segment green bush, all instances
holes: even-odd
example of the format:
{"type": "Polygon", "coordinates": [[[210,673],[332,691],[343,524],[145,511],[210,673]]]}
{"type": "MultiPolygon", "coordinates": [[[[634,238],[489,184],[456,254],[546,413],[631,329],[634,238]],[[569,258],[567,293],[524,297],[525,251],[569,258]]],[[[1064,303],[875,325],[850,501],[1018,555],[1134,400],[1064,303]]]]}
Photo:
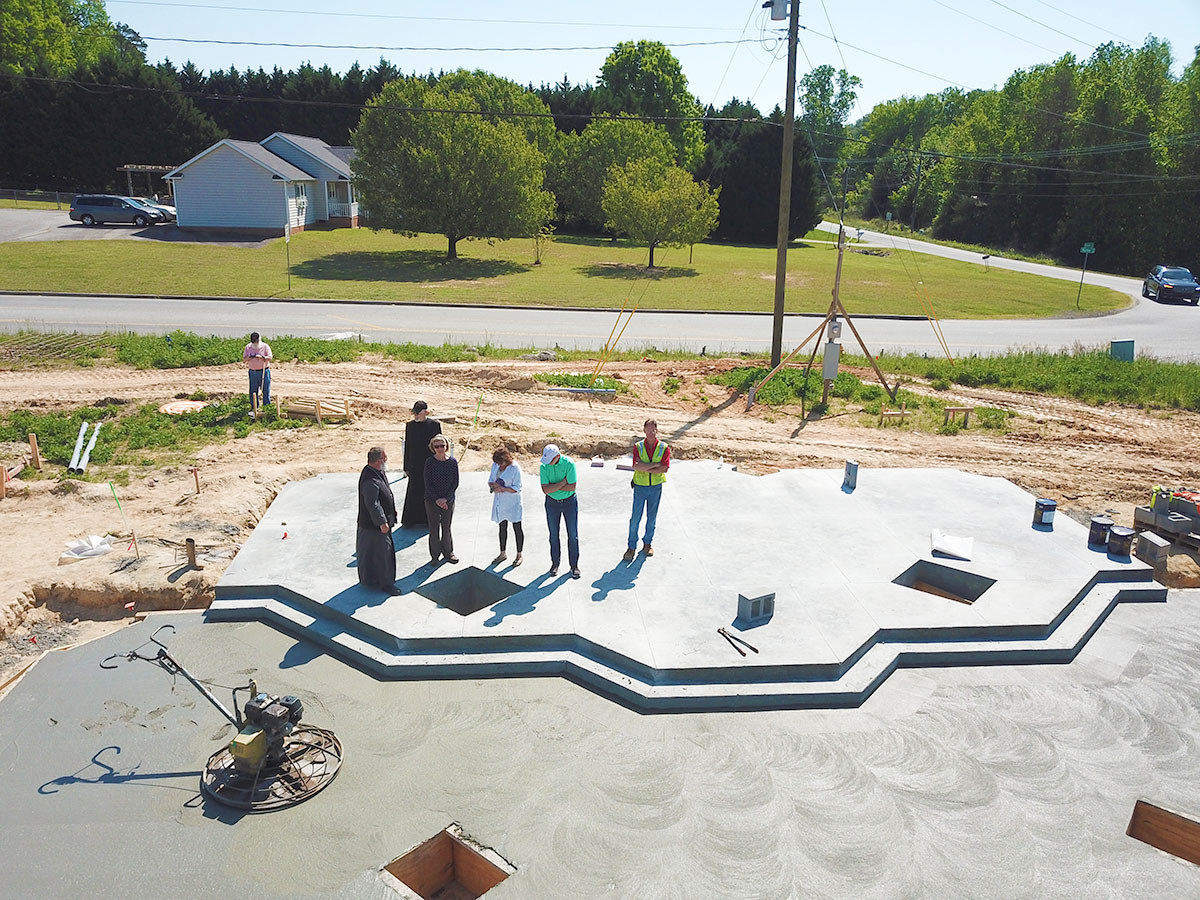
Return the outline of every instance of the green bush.
{"type": "Polygon", "coordinates": [[[555,386],[561,387],[607,389],[613,389],[618,393],[629,393],[629,386],[611,377],[600,376],[595,378],[590,374],[558,373],[538,373],[534,375],[535,380],[555,386]]]}
{"type": "Polygon", "coordinates": [[[679,391],[682,385],[681,378],[674,376],[667,376],[663,383],[663,391],[669,395],[674,395],[679,391]]]}

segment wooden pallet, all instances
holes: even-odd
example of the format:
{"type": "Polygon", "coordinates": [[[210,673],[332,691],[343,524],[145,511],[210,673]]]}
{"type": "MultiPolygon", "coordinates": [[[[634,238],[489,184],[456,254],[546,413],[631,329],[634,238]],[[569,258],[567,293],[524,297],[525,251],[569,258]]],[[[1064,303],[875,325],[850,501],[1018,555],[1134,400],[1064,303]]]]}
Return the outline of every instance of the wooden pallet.
{"type": "Polygon", "coordinates": [[[329,399],[294,399],[285,401],[276,396],[276,412],[282,417],[295,418],[293,417],[313,418],[319,425],[331,419],[349,422],[354,419],[348,398],[340,401],[329,399]]]}

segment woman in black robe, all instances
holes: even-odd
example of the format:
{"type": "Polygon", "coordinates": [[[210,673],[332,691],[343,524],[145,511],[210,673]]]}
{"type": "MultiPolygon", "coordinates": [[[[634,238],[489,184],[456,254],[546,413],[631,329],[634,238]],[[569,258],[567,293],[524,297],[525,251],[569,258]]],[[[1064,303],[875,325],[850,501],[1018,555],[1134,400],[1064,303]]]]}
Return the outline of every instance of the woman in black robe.
{"type": "Polygon", "coordinates": [[[356,550],[358,580],[363,586],[379,589],[391,595],[401,593],[395,586],[396,570],[395,550],[391,531],[397,520],[394,498],[386,475],[387,454],[383,447],[372,447],[368,454],[368,462],[361,472],[358,487],[358,506],[356,550]]]}
{"type": "Polygon", "coordinates": [[[413,406],[414,419],[406,424],[403,467],[408,481],[404,504],[401,516],[401,527],[410,528],[427,525],[428,520],[425,508],[424,468],[426,460],[434,454],[428,447],[434,435],[442,434],[441,423],[427,416],[428,404],[420,399],[413,406]]]}

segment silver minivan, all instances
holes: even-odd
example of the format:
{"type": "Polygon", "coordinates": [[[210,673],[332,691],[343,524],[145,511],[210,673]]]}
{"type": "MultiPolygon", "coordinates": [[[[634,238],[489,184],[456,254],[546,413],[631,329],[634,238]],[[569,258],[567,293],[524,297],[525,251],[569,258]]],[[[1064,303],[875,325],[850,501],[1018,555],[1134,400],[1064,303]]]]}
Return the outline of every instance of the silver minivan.
{"type": "Polygon", "coordinates": [[[146,206],[131,198],[117,195],[78,195],[72,201],[69,213],[70,218],[85,225],[101,224],[108,222],[131,223],[140,227],[165,222],[167,217],[161,212],[146,206]]]}

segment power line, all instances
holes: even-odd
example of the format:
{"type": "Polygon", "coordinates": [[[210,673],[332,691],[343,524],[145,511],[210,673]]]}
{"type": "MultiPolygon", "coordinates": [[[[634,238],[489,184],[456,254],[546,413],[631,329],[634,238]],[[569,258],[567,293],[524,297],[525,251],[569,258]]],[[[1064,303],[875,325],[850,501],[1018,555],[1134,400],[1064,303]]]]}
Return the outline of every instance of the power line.
{"type": "Polygon", "coordinates": [[[1084,46],[1093,51],[1096,49],[1094,45],[1089,44],[1076,36],[1060,30],[1044,23],[1003,3],[998,0],[991,0],[992,3],[1018,16],[1056,33],[1084,46]]]}
{"type": "Polygon", "coordinates": [[[1073,19],[1105,33],[1122,41],[1125,41],[1122,36],[1091,21],[1082,18],[1041,0],[1034,1],[1069,18],[1073,19]]]}
{"type": "MultiPolygon", "coordinates": [[[[864,54],[936,80],[969,91],[973,89],[961,83],[909,65],[883,55],[857,46],[845,41],[839,41],[831,35],[827,35],[806,26],[799,26],[805,30],[820,37],[831,40],[864,54]]],[[[1128,134],[1147,139],[1145,134],[1088,120],[1075,120],[1064,114],[1006,97],[1007,102],[1029,109],[1038,111],[1075,124],[1088,124],[1111,131],[1128,134]]]]}
{"type": "MultiPolygon", "coordinates": [[[[6,73],[0,73],[0,78],[38,83],[70,85],[98,93],[128,92],[173,95],[195,100],[243,103],[270,103],[321,108],[364,109],[364,103],[245,95],[230,95],[207,91],[194,91],[172,88],[81,81],[76,79],[6,73]]],[[[890,153],[916,156],[935,161],[944,159],[987,164],[1005,168],[1106,176],[1117,174],[1112,172],[1038,165],[1000,158],[889,146],[878,142],[812,129],[810,134],[840,138],[857,145],[880,147],[890,153]]],[[[531,118],[605,120],[629,118],[621,114],[479,110],[390,105],[384,104],[372,108],[413,113],[427,113],[504,118],[531,118]]],[[[641,115],[633,117],[652,122],[723,122],[778,127],[783,124],[766,119],[725,116],[660,116],[641,115]]],[[[1093,155],[1087,151],[1105,149],[1101,147],[1060,151],[1065,154],[1093,155]]],[[[1128,173],[1127,177],[1133,180],[1154,181],[1159,176],[1128,173]]],[[[1168,143],[1200,143],[1195,140],[1181,139],[1162,139],[1168,143]]],[[[1126,145],[1115,145],[1119,148],[1108,152],[1128,152],[1126,145]]]]}
{"type": "MultiPolygon", "coordinates": [[[[435,46],[396,46],[254,41],[171,37],[142,35],[143,39],[147,41],[234,46],[273,47],[305,49],[360,50],[379,50],[401,52],[559,52],[612,50],[611,44],[578,46],[521,46],[517,47],[435,46]]],[[[732,45],[757,42],[757,38],[731,40],[695,41],[662,44],[669,48],[732,45]]]]}
{"type": "Polygon", "coordinates": [[[180,3],[163,0],[107,0],[108,4],[118,3],[126,5],[163,7],[185,9],[203,9],[238,12],[260,12],[293,16],[297,15],[411,21],[440,22],[459,24],[466,22],[478,24],[571,27],[595,28],[599,27],[679,30],[730,31],[725,27],[673,24],[633,25],[626,23],[473,18],[461,16],[428,16],[376,13],[361,13],[325,10],[305,10],[293,8],[265,7],[203,3],[180,3]]]}
{"type": "Polygon", "coordinates": [[[980,19],[946,3],[941,0],[931,0],[929,1],[948,10],[1015,39],[1022,41],[1031,45],[1048,53],[1054,53],[1055,51],[1051,49],[1030,40],[1022,36],[1008,31],[984,20],[980,19]]]}

